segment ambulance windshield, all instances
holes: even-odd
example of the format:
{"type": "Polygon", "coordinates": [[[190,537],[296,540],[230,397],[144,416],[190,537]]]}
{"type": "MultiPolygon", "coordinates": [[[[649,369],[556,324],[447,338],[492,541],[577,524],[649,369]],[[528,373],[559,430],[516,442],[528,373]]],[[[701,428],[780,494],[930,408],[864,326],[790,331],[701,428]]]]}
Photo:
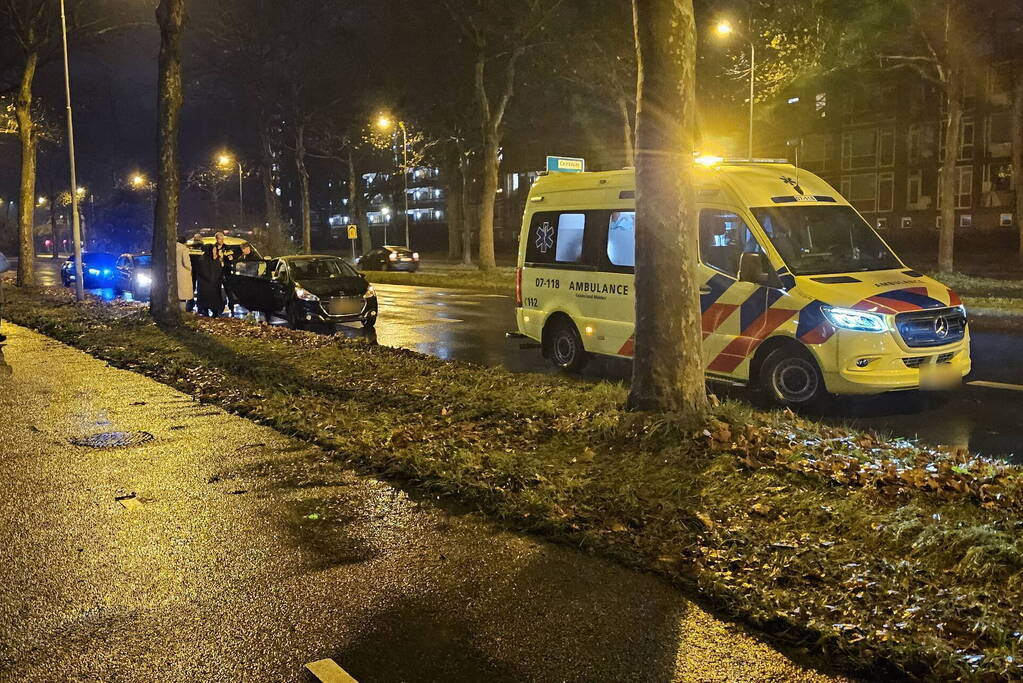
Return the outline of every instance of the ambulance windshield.
{"type": "Polygon", "coordinates": [[[813,275],[894,269],[901,268],[902,264],[867,223],[849,206],[791,206],[752,208],[754,215],[791,271],[795,275],[813,275]]]}

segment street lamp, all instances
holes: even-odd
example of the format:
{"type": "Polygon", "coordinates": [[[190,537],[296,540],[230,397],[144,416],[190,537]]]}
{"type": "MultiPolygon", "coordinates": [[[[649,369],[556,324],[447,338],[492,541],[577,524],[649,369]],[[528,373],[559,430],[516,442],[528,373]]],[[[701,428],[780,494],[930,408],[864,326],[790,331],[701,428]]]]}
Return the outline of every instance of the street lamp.
{"type": "MultiPolygon", "coordinates": [[[[403,161],[404,195],[404,212],[405,244],[406,248],[410,248],[409,216],[408,195],[408,148],[407,129],[404,121],[398,119],[397,124],[402,133],[403,143],[403,161]]],[[[377,121],[377,125],[380,129],[385,131],[390,130],[394,127],[395,123],[391,118],[385,115],[381,115],[377,121]]]]}
{"type": "MultiPolygon", "coordinates": [[[[64,0],[60,0],[60,5],[66,102],[70,180],[70,188],[77,190],[78,186],[76,175],[75,150],[68,49],[67,25],[64,0]]],[[[71,191],[73,251],[74,259],[76,300],[82,301],[85,297],[83,271],[81,229],[78,199],[78,191],[71,191]]]]}
{"type": "Polygon", "coordinates": [[[134,173],[131,177],[129,181],[133,189],[140,190],[146,187],[148,184],[147,178],[143,174],[139,173],[134,173]]]}
{"type": "Polygon", "coordinates": [[[723,20],[717,23],[714,30],[720,38],[727,38],[734,34],[737,35],[748,43],[750,48],[750,71],[749,94],[749,121],[748,144],[748,157],[753,159],[754,123],[755,68],[756,64],[755,42],[745,34],[736,30],[732,24],[727,20],[723,20]]]}
{"type": "Polygon", "coordinates": [[[226,152],[222,152],[216,157],[217,166],[226,171],[231,170],[235,163],[237,164],[238,174],[239,204],[239,230],[244,230],[244,216],[243,193],[243,167],[241,161],[236,159],[230,154],[226,152]]]}

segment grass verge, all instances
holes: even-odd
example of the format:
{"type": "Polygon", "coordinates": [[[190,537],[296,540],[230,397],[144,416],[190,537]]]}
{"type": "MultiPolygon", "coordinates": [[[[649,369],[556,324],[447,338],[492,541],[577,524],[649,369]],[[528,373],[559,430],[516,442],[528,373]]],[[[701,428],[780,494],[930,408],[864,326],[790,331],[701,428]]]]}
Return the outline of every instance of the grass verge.
{"type": "Polygon", "coordinates": [[[513,296],[515,289],[514,268],[501,267],[490,271],[481,271],[477,268],[451,265],[442,267],[436,266],[428,266],[416,273],[366,271],[365,275],[371,283],[422,286],[462,289],[513,296]]]}
{"type": "Polygon", "coordinates": [[[611,384],[581,384],[564,378],[516,374],[333,337],[222,320],[190,320],[182,330],[161,330],[134,304],[75,303],[67,292],[9,290],[6,317],[85,350],[117,366],[140,372],[202,399],[322,446],[352,467],[474,505],[515,527],[572,543],[662,575],[699,593],[723,611],[791,642],[877,676],[980,680],[1023,676],[1018,659],[1023,641],[1023,477],[1017,467],[809,422],[788,413],[761,413],[735,402],[718,405],[705,425],[683,426],[669,414],[634,414],[623,410],[624,388],[611,384]]]}

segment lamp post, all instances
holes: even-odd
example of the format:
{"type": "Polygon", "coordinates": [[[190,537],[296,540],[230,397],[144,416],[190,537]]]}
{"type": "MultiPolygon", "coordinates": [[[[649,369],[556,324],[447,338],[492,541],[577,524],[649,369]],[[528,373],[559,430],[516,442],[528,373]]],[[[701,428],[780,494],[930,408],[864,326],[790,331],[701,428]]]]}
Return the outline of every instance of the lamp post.
{"type": "Polygon", "coordinates": [[[217,158],[217,165],[224,170],[230,170],[233,165],[237,163],[238,177],[239,209],[239,230],[244,230],[244,215],[243,192],[243,167],[241,161],[237,159],[228,153],[221,153],[217,158]]]}
{"type": "Polygon", "coordinates": [[[723,38],[736,34],[748,43],[750,48],[750,71],[749,94],[749,106],[748,157],[753,159],[754,131],[754,108],[756,55],[755,44],[751,38],[745,34],[736,30],[728,20],[722,20],[715,27],[715,31],[717,35],[723,38]]]}
{"type": "MultiPolygon", "coordinates": [[[[405,244],[406,248],[410,248],[409,212],[408,199],[408,150],[407,129],[404,121],[398,119],[397,126],[401,130],[403,141],[403,160],[404,196],[404,214],[405,244]]],[[[385,115],[378,118],[377,125],[382,130],[390,130],[396,123],[389,117],[385,115]]]]}
{"type": "Polygon", "coordinates": [[[381,209],[381,214],[383,217],[384,239],[383,241],[385,246],[387,243],[387,227],[389,223],[391,211],[389,207],[383,206],[381,209]]]}
{"type": "Polygon", "coordinates": [[[60,0],[65,87],[67,119],[69,160],[72,215],[72,230],[76,299],[81,302],[85,297],[83,275],[81,230],[78,200],[73,119],[68,51],[67,26],[64,0],[60,0]]]}

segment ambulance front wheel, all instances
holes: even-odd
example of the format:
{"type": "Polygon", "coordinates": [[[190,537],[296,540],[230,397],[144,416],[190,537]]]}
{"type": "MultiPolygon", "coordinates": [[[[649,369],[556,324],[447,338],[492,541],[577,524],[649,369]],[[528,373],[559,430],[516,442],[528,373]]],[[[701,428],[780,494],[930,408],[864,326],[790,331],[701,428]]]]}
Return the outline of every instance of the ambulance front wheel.
{"type": "Polygon", "coordinates": [[[582,369],[588,362],[588,354],[585,349],[580,335],[574,324],[569,320],[563,318],[552,321],[545,337],[547,355],[553,364],[564,371],[576,372],[582,369]]]}
{"type": "Polygon", "coordinates": [[[784,346],[773,351],[764,359],[760,374],[760,385],[776,403],[792,407],[804,407],[812,405],[821,400],[827,393],[822,373],[815,359],[806,349],[794,346],[784,346]]]}

